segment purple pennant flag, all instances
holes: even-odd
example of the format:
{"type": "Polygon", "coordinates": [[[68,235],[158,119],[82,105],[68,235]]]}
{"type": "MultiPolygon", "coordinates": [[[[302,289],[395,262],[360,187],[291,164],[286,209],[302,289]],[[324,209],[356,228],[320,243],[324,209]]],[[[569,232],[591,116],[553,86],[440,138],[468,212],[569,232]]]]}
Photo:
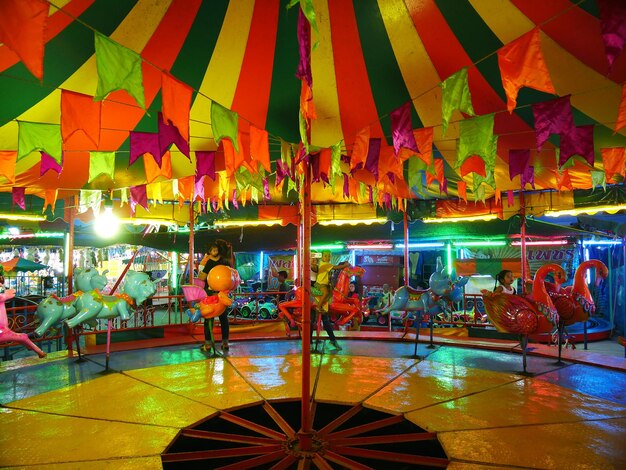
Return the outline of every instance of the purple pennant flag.
{"type": "Polygon", "coordinates": [[[419,153],[419,151],[413,133],[411,119],[411,101],[391,112],[391,124],[393,143],[396,157],[401,147],[404,147],[419,153]]]}
{"type": "Polygon", "coordinates": [[[309,164],[311,168],[312,182],[313,183],[321,181],[320,168],[320,153],[309,155],[309,164]]]}
{"type": "Polygon", "coordinates": [[[191,160],[190,155],[189,143],[182,137],[178,129],[174,125],[166,124],[163,120],[162,113],[158,112],[158,123],[159,145],[160,156],[157,162],[160,167],[160,162],[162,157],[169,148],[171,144],[175,144],[180,151],[191,160]]]}
{"type": "Polygon", "coordinates": [[[196,159],[196,167],[195,180],[196,182],[204,176],[211,178],[214,182],[216,177],[215,164],[215,159],[216,151],[195,151],[196,159]]]}
{"type": "Polygon", "coordinates": [[[599,9],[602,34],[606,54],[609,65],[609,70],[611,70],[614,63],[621,53],[626,43],[626,3],[622,0],[597,0],[597,4],[599,9]]]}
{"type": "Polygon", "coordinates": [[[270,192],[268,178],[266,177],[264,178],[263,179],[264,199],[266,200],[270,200],[270,192]]]}
{"type": "Polygon", "coordinates": [[[372,186],[369,186],[369,203],[373,203],[373,190],[372,186]]]}
{"type": "Polygon", "coordinates": [[[509,152],[509,174],[511,181],[515,176],[523,174],[528,167],[530,163],[530,149],[510,149],[509,152]]]}
{"type": "Polygon", "coordinates": [[[217,208],[218,208],[217,204],[217,200],[216,199],[212,199],[211,201],[212,209],[213,207],[213,212],[217,212],[217,208]]]}
{"type": "Polygon", "coordinates": [[[594,142],[593,137],[594,129],[593,125],[580,126],[575,127],[569,132],[561,134],[559,166],[562,167],[572,155],[580,155],[586,160],[589,165],[593,167],[594,163],[594,142]]]}
{"type": "Polygon", "coordinates": [[[348,199],[350,195],[349,186],[349,180],[348,175],[344,173],[343,176],[343,194],[344,198],[348,199]]]}
{"type": "Polygon", "coordinates": [[[130,150],[129,167],[142,155],[147,152],[153,156],[160,169],[162,157],[159,147],[159,134],[153,133],[130,131],[130,150]]]}
{"type": "Polygon", "coordinates": [[[13,187],[12,192],[12,207],[15,207],[16,204],[19,207],[23,210],[25,210],[25,188],[23,187],[13,187]]]}
{"type": "Polygon", "coordinates": [[[310,55],[310,25],[301,9],[299,9],[297,28],[297,34],[299,50],[299,62],[297,70],[296,77],[301,80],[305,80],[310,88],[312,88],[312,77],[310,55]]]}
{"type": "Polygon", "coordinates": [[[522,174],[520,179],[521,181],[521,187],[523,189],[527,183],[531,185],[533,189],[535,189],[534,174],[534,167],[532,166],[527,166],[522,174]]]}
{"type": "Polygon", "coordinates": [[[550,134],[562,134],[574,129],[574,122],[570,102],[570,95],[553,100],[534,104],[532,106],[535,122],[535,126],[537,145],[537,151],[539,152],[542,146],[547,140],[550,134]]]}
{"type": "Polygon", "coordinates": [[[444,176],[443,183],[440,183],[440,193],[448,194],[448,180],[444,176]]]}
{"type": "Polygon", "coordinates": [[[194,190],[196,195],[201,201],[205,201],[205,190],[204,186],[205,174],[198,179],[196,179],[194,187],[194,190]]]}
{"type": "Polygon", "coordinates": [[[277,160],[276,163],[276,175],[275,186],[278,186],[286,176],[288,171],[286,167],[286,164],[281,160],[277,160]]]}
{"type": "Polygon", "coordinates": [[[235,209],[239,209],[239,207],[237,199],[237,191],[235,188],[233,191],[232,200],[232,204],[235,209]]]}
{"type": "Polygon", "coordinates": [[[146,189],[146,185],[138,185],[130,188],[130,204],[131,212],[134,216],[137,203],[146,210],[148,210],[147,193],[146,189]]]}
{"type": "Polygon", "coordinates": [[[365,169],[374,175],[376,182],[378,179],[378,166],[380,153],[381,143],[381,138],[374,138],[369,140],[369,147],[367,156],[365,164],[365,169]]]}
{"type": "Polygon", "coordinates": [[[43,176],[47,171],[51,170],[55,171],[59,176],[62,170],[63,160],[63,153],[61,159],[61,164],[59,164],[52,156],[42,151],[41,152],[40,176],[43,176]]]}

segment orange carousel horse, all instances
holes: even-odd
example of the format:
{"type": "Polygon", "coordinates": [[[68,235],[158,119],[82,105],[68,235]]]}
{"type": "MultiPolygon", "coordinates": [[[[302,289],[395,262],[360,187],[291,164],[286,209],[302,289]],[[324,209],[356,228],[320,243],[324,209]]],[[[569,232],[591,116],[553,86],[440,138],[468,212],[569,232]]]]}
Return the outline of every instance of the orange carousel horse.
{"type": "MultiPolygon", "coordinates": [[[[357,266],[348,266],[339,272],[335,285],[332,292],[332,297],[329,307],[329,316],[339,318],[334,324],[341,325],[346,324],[357,315],[362,315],[362,308],[360,299],[348,297],[349,291],[350,278],[353,276],[361,277],[365,272],[364,268],[357,266]]],[[[280,302],[278,306],[279,310],[279,318],[284,318],[287,335],[290,333],[290,327],[294,327],[297,325],[299,330],[301,330],[302,318],[301,305],[302,307],[302,288],[298,287],[292,300],[280,302]]],[[[314,309],[319,298],[311,294],[311,309],[314,309]]],[[[319,321],[318,323],[318,334],[319,332],[319,321]]]]}

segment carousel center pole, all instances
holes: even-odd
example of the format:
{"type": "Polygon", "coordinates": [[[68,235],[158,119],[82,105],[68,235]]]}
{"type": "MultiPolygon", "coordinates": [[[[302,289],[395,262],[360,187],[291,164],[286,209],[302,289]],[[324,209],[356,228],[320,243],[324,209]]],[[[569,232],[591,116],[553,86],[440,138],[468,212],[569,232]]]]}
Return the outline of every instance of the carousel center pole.
{"type": "Polygon", "coordinates": [[[192,285],[194,284],[194,258],[195,254],[194,251],[195,248],[194,241],[195,234],[194,229],[195,220],[194,207],[194,202],[190,200],[189,213],[189,225],[190,229],[189,234],[189,284],[192,285]]]}
{"type": "Polygon", "coordinates": [[[521,259],[522,267],[521,265],[522,281],[522,292],[526,293],[525,290],[525,285],[527,278],[528,274],[526,268],[526,261],[527,257],[526,246],[526,224],[525,201],[523,188],[520,192],[520,220],[521,224],[520,228],[521,244],[521,259]]]}
{"type": "Polygon", "coordinates": [[[409,239],[408,216],[406,211],[406,207],[403,215],[404,231],[404,284],[407,288],[409,285],[409,274],[410,276],[409,267],[409,247],[408,249],[409,239]]]}

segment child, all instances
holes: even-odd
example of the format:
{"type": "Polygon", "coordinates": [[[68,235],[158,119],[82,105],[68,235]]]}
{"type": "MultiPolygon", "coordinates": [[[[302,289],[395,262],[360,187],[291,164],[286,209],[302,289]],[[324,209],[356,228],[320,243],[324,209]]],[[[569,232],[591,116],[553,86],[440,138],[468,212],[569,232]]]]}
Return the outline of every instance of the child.
{"type": "Polygon", "coordinates": [[[322,292],[318,305],[317,310],[324,314],[328,313],[328,303],[331,297],[330,280],[330,272],[333,270],[341,270],[349,265],[346,261],[337,265],[330,264],[331,254],[330,250],[323,250],[321,261],[317,269],[317,275],[315,287],[322,292]]]}
{"type": "Polygon", "coordinates": [[[512,285],[514,279],[512,271],[508,270],[503,270],[498,273],[496,277],[496,281],[501,284],[495,287],[493,293],[502,293],[511,295],[516,294],[516,290],[512,285]]]}

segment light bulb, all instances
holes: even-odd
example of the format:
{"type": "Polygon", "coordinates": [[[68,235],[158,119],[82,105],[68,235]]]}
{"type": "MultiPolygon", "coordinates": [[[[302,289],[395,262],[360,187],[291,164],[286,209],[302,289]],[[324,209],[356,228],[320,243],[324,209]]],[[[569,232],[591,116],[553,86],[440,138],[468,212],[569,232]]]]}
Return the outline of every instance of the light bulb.
{"type": "Polygon", "coordinates": [[[105,210],[96,217],[94,225],[94,230],[97,235],[102,238],[111,238],[116,235],[119,229],[119,221],[117,217],[113,214],[111,207],[105,207],[105,210]]]}

